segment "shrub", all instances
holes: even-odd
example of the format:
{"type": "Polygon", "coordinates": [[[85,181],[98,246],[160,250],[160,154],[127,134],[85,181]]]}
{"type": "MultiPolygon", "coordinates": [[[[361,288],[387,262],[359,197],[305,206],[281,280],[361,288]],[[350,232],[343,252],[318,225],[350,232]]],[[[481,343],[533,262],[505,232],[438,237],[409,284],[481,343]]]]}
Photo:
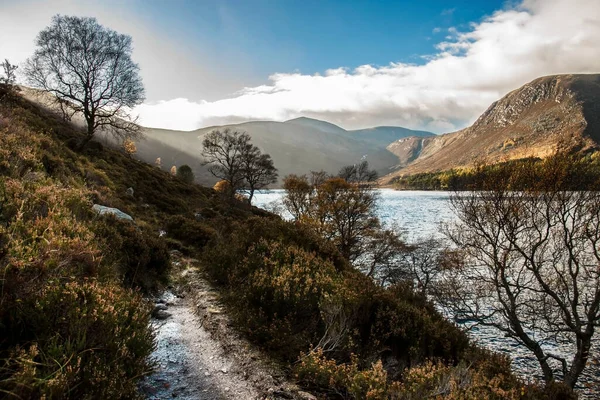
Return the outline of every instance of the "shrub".
{"type": "Polygon", "coordinates": [[[308,344],[319,339],[324,330],[321,318],[321,305],[335,294],[336,288],[340,281],[335,275],[335,269],[332,264],[295,246],[273,241],[261,240],[249,249],[248,254],[237,270],[232,272],[231,280],[240,284],[240,290],[236,302],[244,312],[238,315],[241,324],[254,339],[264,344],[273,351],[283,353],[284,357],[295,359],[301,350],[305,350],[308,344]]]}
{"type": "Polygon", "coordinates": [[[183,165],[178,168],[176,172],[176,176],[183,180],[183,181],[187,183],[191,183],[195,180],[194,174],[191,168],[187,165],[183,165]]]}
{"type": "Polygon", "coordinates": [[[387,380],[387,374],[380,361],[372,364],[370,368],[362,370],[359,367],[357,358],[353,356],[349,363],[339,364],[334,360],[326,358],[321,348],[302,355],[300,362],[295,368],[296,376],[304,385],[326,393],[335,394],[344,398],[378,400],[388,399],[388,390],[396,385],[389,386],[387,380]]]}
{"type": "Polygon", "coordinates": [[[407,370],[403,378],[403,382],[395,388],[394,398],[405,400],[417,400],[428,398],[454,400],[477,400],[481,399],[500,400],[519,399],[521,395],[520,391],[516,388],[510,376],[498,375],[490,378],[477,369],[467,367],[464,363],[454,367],[428,361],[422,365],[407,370]]]}
{"type": "Polygon", "coordinates": [[[46,287],[37,299],[30,298],[22,305],[21,314],[24,319],[22,323],[33,339],[29,344],[20,346],[13,350],[3,369],[12,372],[9,377],[0,381],[0,390],[21,398],[73,398],[84,399],[107,398],[138,398],[136,378],[148,372],[150,368],[147,358],[153,349],[153,336],[149,326],[149,309],[140,296],[113,285],[103,285],[95,281],[62,283],[57,281],[46,287]]]}
{"type": "Polygon", "coordinates": [[[185,217],[181,215],[175,215],[167,218],[165,222],[165,229],[168,236],[177,240],[185,244],[193,246],[197,249],[202,249],[216,234],[215,230],[206,224],[189,217],[185,217]]]}
{"type": "Polygon", "coordinates": [[[94,230],[98,238],[102,243],[101,247],[105,256],[115,268],[125,286],[139,288],[146,292],[156,290],[159,284],[167,284],[170,270],[170,258],[165,241],[156,233],[143,230],[128,222],[119,220],[111,216],[101,217],[94,226],[94,230]]]}

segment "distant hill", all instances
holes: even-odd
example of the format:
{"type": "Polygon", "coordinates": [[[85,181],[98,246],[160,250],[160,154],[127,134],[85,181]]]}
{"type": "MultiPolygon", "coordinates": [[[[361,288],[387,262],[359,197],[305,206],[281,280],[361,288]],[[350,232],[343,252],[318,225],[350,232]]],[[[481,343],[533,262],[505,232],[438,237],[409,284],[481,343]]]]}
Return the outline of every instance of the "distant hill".
{"type": "Polygon", "coordinates": [[[230,125],[204,128],[188,132],[149,128],[144,128],[146,139],[137,144],[137,157],[152,163],[157,157],[161,158],[164,168],[168,168],[172,165],[188,164],[192,167],[199,182],[210,184],[216,181],[201,164],[201,143],[205,135],[215,129],[229,129],[247,132],[252,138],[252,142],[265,152],[271,155],[281,177],[291,173],[300,174],[307,173],[312,170],[324,170],[330,173],[336,173],[343,166],[360,162],[364,158],[382,175],[389,173],[398,163],[398,158],[386,148],[389,143],[409,135],[433,136],[431,132],[414,131],[399,127],[380,127],[353,131],[349,131],[328,122],[302,117],[283,122],[265,121],[255,121],[230,125]]]}
{"type": "Polygon", "coordinates": [[[600,74],[581,75],[558,75],[539,78],[508,94],[490,106],[477,120],[472,126],[456,132],[442,135],[422,138],[411,137],[398,140],[388,145],[387,149],[398,156],[400,169],[383,178],[381,182],[388,182],[395,176],[426,172],[431,172],[472,165],[475,161],[495,162],[528,157],[544,157],[556,150],[557,146],[583,150],[600,148],[600,74]]]}
{"type": "Polygon", "coordinates": [[[433,133],[425,131],[412,130],[407,128],[391,126],[380,126],[378,127],[348,131],[349,134],[355,138],[361,140],[371,143],[387,147],[391,143],[403,138],[414,137],[423,138],[437,136],[433,133]]]}

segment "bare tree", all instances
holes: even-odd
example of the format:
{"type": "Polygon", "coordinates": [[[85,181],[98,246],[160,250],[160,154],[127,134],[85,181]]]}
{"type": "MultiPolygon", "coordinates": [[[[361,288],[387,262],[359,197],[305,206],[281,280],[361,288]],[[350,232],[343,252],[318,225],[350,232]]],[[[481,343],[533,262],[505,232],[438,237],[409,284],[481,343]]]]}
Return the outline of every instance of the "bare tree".
{"type": "Polygon", "coordinates": [[[357,183],[363,185],[371,185],[377,180],[378,176],[377,172],[374,170],[370,170],[369,167],[368,161],[364,160],[357,164],[351,165],[343,167],[339,172],[338,176],[344,179],[349,182],[357,183]]]}
{"type": "Polygon", "coordinates": [[[249,143],[242,152],[242,165],[244,178],[244,182],[243,186],[246,190],[248,194],[248,202],[251,203],[256,190],[259,190],[277,181],[278,175],[277,171],[269,154],[262,154],[259,149],[259,148],[249,143]]]}
{"type": "Polygon", "coordinates": [[[215,130],[209,133],[203,140],[202,156],[204,157],[204,165],[209,164],[209,172],[214,176],[227,182],[223,187],[229,197],[233,198],[238,190],[246,188],[249,195],[248,201],[251,202],[255,191],[275,182],[277,178],[277,171],[269,154],[261,154],[261,150],[250,142],[251,138],[247,133],[226,129],[222,131],[215,130]]]}
{"type": "Polygon", "coordinates": [[[4,75],[3,77],[0,77],[0,84],[4,84],[10,86],[14,85],[16,81],[16,76],[15,72],[18,68],[18,66],[11,64],[8,59],[5,59],[1,64],[3,69],[4,75]]]}
{"type": "Polygon", "coordinates": [[[430,237],[407,246],[400,263],[404,276],[396,275],[391,277],[390,280],[395,283],[396,279],[407,279],[414,283],[417,291],[423,295],[432,294],[435,292],[435,285],[438,278],[447,267],[454,253],[444,248],[440,240],[430,237]]]}
{"type": "Polygon", "coordinates": [[[65,119],[69,120],[76,114],[83,114],[87,127],[87,133],[84,140],[80,143],[80,149],[92,139],[98,128],[105,128],[120,139],[136,137],[140,135],[140,128],[130,116],[130,109],[144,100],[144,90],[138,67],[131,59],[132,41],[130,36],[120,34],[99,24],[95,18],[86,18],[57,15],[53,17],[51,25],[40,32],[36,40],[37,49],[32,57],[26,61],[25,72],[28,83],[37,88],[54,95],[65,119]]]}
{"type": "Polygon", "coordinates": [[[222,130],[214,130],[207,134],[202,143],[203,144],[202,155],[204,159],[203,165],[209,164],[208,170],[215,177],[228,182],[226,195],[233,198],[237,190],[242,187],[244,180],[244,168],[242,160],[242,154],[244,150],[250,143],[250,136],[244,132],[233,131],[229,129],[222,130]]]}
{"type": "Polygon", "coordinates": [[[523,191],[508,191],[504,187],[479,192],[459,193],[453,196],[451,203],[460,221],[457,227],[448,230],[449,237],[465,255],[464,263],[446,271],[444,281],[444,294],[439,300],[459,318],[494,328],[529,349],[538,361],[545,381],[562,380],[573,388],[587,365],[600,317],[600,192],[594,191],[565,189],[564,182],[557,174],[559,163],[550,161],[545,164],[548,173],[531,188],[523,191]],[[544,343],[554,343],[551,348],[544,343]],[[561,352],[553,351],[557,346],[561,352]]]}
{"type": "Polygon", "coordinates": [[[411,250],[404,242],[395,230],[391,229],[382,229],[374,231],[364,245],[362,253],[356,263],[359,269],[366,275],[372,278],[382,286],[408,280],[409,278],[404,266],[401,262],[406,253],[411,250]]]}

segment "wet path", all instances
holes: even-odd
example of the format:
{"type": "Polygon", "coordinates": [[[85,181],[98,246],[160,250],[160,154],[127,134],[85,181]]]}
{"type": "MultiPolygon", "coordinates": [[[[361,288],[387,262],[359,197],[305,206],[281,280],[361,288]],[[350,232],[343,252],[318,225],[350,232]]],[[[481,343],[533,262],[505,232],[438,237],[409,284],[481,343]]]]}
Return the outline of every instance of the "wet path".
{"type": "Polygon", "coordinates": [[[257,399],[262,398],[242,374],[232,373],[235,361],[225,354],[221,347],[201,325],[199,317],[194,313],[188,301],[174,296],[167,292],[159,302],[164,310],[158,315],[161,319],[153,319],[153,324],[157,331],[157,347],[151,356],[157,365],[157,370],[145,379],[141,386],[147,398],[151,400],[173,398],[188,400],[202,399],[257,399]]]}

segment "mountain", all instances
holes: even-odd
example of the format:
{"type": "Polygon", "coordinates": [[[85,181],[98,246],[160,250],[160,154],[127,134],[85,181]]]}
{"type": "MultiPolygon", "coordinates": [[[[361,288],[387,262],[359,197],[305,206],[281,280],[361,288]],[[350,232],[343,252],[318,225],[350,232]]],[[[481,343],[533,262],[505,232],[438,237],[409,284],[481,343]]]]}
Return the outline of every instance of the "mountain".
{"type": "Polygon", "coordinates": [[[348,132],[352,137],[371,143],[384,146],[387,146],[391,143],[403,138],[414,137],[422,138],[436,136],[436,135],[430,132],[413,130],[407,128],[391,126],[379,126],[373,128],[354,130],[348,132]]]}
{"type": "Polygon", "coordinates": [[[385,148],[391,142],[410,135],[433,136],[430,132],[413,131],[399,127],[382,127],[353,131],[349,131],[328,122],[302,117],[283,122],[265,121],[255,121],[237,124],[204,128],[188,132],[149,128],[144,128],[145,139],[137,144],[137,157],[152,163],[157,157],[161,158],[163,166],[168,168],[172,165],[187,164],[191,166],[199,182],[212,183],[216,181],[201,164],[201,144],[204,136],[215,129],[228,129],[246,132],[251,136],[253,144],[257,145],[262,151],[271,155],[281,178],[290,173],[301,174],[316,170],[324,170],[330,173],[336,173],[343,166],[360,162],[364,158],[382,175],[389,173],[398,163],[398,157],[385,148]]]}
{"type": "Polygon", "coordinates": [[[476,161],[493,162],[530,157],[544,157],[556,150],[557,146],[584,150],[600,148],[600,74],[579,74],[577,75],[556,75],[539,78],[511,92],[490,106],[476,121],[472,126],[459,131],[442,135],[422,138],[413,137],[401,139],[387,146],[388,150],[396,155],[402,168],[381,179],[387,183],[395,176],[438,171],[459,167],[471,166],[476,161]]]}

